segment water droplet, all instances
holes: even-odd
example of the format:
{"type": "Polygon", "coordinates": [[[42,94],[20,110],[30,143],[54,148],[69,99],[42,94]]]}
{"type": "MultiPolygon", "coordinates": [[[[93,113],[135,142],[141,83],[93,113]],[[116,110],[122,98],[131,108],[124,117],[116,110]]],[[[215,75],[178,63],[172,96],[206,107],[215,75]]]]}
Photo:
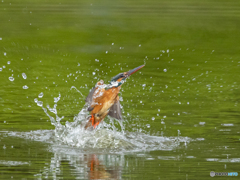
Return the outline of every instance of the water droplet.
{"type": "Polygon", "coordinates": [[[158,112],[160,112],[160,109],[158,109],[158,112]]]}
{"type": "Polygon", "coordinates": [[[189,104],[189,102],[186,103],[189,104]]]}
{"type": "Polygon", "coordinates": [[[181,104],[181,102],[178,103],[181,104]]]}
{"type": "Polygon", "coordinates": [[[97,73],[93,72],[91,73],[94,75],[97,73]]]}
{"type": "Polygon", "coordinates": [[[111,44],[114,45],[114,43],[111,44]]]}
{"type": "Polygon", "coordinates": [[[152,117],[152,120],[155,120],[155,117],[152,117]]]}
{"type": "Polygon", "coordinates": [[[55,98],[54,96],[54,103],[56,103],[60,100],[61,94],[58,95],[60,96],[55,98]]]}
{"type": "Polygon", "coordinates": [[[0,37],[0,40],[2,40],[2,37],[0,37]]]}
{"type": "Polygon", "coordinates": [[[2,67],[0,67],[0,71],[2,71],[2,67]]]}
{"type": "Polygon", "coordinates": [[[23,89],[28,89],[29,88],[26,84],[25,86],[24,84],[23,89]]]}
{"type": "Polygon", "coordinates": [[[106,55],[108,52],[109,51],[106,51],[106,55]]]}
{"type": "Polygon", "coordinates": [[[9,79],[10,81],[14,81],[14,77],[10,76],[9,79]]]}
{"type": "Polygon", "coordinates": [[[43,106],[43,102],[42,101],[38,101],[37,104],[38,106],[42,107],[43,106]]]}
{"type": "Polygon", "coordinates": [[[42,98],[44,94],[43,93],[42,91],[38,96],[40,98],[42,98]]]}
{"type": "Polygon", "coordinates": [[[8,55],[6,54],[8,53],[4,52],[4,56],[8,55]]]}
{"type": "Polygon", "coordinates": [[[147,128],[150,128],[150,124],[146,124],[147,128]]]}
{"type": "Polygon", "coordinates": [[[42,107],[43,106],[43,102],[42,101],[38,101],[37,97],[36,99],[35,97],[34,102],[37,103],[38,106],[42,107]]]}
{"type": "Polygon", "coordinates": [[[139,102],[142,103],[142,101],[139,102]]]}
{"type": "Polygon", "coordinates": [[[167,72],[167,69],[163,69],[164,72],[167,72]]]}
{"type": "Polygon", "coordinates": [[[179,129],[178,132],[178,136],[182,134],[181,133],[179,129]]]}
{"type": "Polygon", "coordinates": [[[145,87],[146,85],[147,84],[142,84],[142,87],[145,87]]]}
{"type": "Polygon", "coordinates": [[[141,47],[141,44],[139,44],[139,47],[141,47]]]}
{"type": "Polygon", "coordinates": [[[27,79],[27,75],[24,73],[22,73],[22,75],[23,79],[27,79]]]}
{"type": "Polygon", "coordinates": [[[200,125],[204,125],[206,123],[204,122],[199,122],[200,125]]]}
{"type": "Polygon", "coordinates": [[[11,64],[10,60],[9,62],[8,60],[7,64],[11,64]]]}

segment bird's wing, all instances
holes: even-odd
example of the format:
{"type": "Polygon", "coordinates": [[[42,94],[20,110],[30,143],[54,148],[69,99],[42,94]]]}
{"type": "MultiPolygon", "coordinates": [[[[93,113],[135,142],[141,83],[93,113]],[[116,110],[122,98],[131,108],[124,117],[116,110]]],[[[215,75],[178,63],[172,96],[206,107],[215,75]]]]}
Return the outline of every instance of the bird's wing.
{"type": "Polygon", "coordinates": [[[121,111],[120,104],[119,100],[117,100],[110,109],[108,115],[119,120],[122,120],[122,116],[121,111]]]}
{"type": "Polygon", "coordinates": [[[89,106],[92,104],[93,98],[92,98],[94,93],[96,89],[96,87],[93,87],[89,94],[88,95],[85,100],[85,102],[87,102],[89,106]]]}

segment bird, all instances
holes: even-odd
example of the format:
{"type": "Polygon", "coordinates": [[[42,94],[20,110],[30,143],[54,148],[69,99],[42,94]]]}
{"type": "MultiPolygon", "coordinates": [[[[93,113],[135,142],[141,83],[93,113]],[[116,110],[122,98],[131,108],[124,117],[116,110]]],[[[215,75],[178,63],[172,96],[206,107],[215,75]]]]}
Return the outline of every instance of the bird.
{"type": "Polygon", "coordinates": [[[121,120],[122,120],[121,108],[118,95],[121,87],[127,78],[145,66],[144,64],[126,72],[120,73],[112,78],[109,84],[104,84],[104,83],[103,79],[96,83],[95,87],[92,88],[85,100],[87,104],[87,109],[90,113],[89,120],[85,125],[85,129],[87,129],[92,126],[94,130],[104,118],[108,115],[116,119],[121,120]]]}

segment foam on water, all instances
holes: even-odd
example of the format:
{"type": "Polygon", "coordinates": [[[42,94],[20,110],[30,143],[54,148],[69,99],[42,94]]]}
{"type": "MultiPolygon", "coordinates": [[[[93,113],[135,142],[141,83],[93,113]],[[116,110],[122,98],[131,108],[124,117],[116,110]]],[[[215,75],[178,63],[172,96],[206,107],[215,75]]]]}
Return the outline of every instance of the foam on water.
{"type": "MultiPolygon", "coordinates": [[[[65,117],[59,117],[57,111],[57,102],[60,100],[61,96],[59,93],[59,97],[54,98],[54,106],[51,108],[48,104],[45,109],[43,102],[35,98],[34,100],[37,105],[42,108],[51,121],[51,124],[55,126],[55,130],[40,130],[28,132],[8,132],[8,135],[28,139],[50,143],[56,145],[66,145],[70,147],[75,147],[80,149],[83,151],[89,151],[93,152],[95,151],[124,152],[148,151],[157,150],[172,150],[180,145],[181,143],[185,145],[192,140],[187,137],[180,137],[182,136],[175,137],[153,136],[139,132],[131,132],[125,131],[126,124],[121,121],[119,121],[120,128],[116,126],[115,120],[111,119],[109,124],[104,121],[94,130],[85,130],[84,126],[87,122],[89,118],[89,114],[87,110],[87,105],[84,106],[77,116],[73,117],[73,122],[66,122],[64,126],[59,122],[65,117]],[[55,113],[55,117],[52,117],[48,112],[55,113]]],[[[44,95],[42,93],[41,97],[44,95]]]]}
{"type": "Polygon", "coordinates": [[[8,161],[0,160],[0,164],[6,166],[16,166],[25,165],[29,165],[30,163],[29,162],[15,161],[8,161]]]}

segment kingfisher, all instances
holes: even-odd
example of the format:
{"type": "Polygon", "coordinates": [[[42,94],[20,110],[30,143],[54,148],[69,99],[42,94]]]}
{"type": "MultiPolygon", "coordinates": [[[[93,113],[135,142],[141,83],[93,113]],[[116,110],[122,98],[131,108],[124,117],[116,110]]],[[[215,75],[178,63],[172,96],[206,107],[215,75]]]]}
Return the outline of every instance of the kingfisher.
{"type": "Polygon", "coordinates": [[[103,119],[108,115],[119,120],[122,120],[121,109],[120,103],[119,100],[119,96],[118,96],[121,86],[129,76],[136,72],[145,66],[146,65],[142,65],[140,66],[135,68],[127,72],[120,73],[112,78],[109,84],[104,84],[104,80],[100,80],[92,89],[86,98],[86,102],[88,106],[88,109],[87,109],[90,113],[90,117],[88,122],[86,123],[85,128],[86,129],[90,127],[96,128],[103,119]]]}

